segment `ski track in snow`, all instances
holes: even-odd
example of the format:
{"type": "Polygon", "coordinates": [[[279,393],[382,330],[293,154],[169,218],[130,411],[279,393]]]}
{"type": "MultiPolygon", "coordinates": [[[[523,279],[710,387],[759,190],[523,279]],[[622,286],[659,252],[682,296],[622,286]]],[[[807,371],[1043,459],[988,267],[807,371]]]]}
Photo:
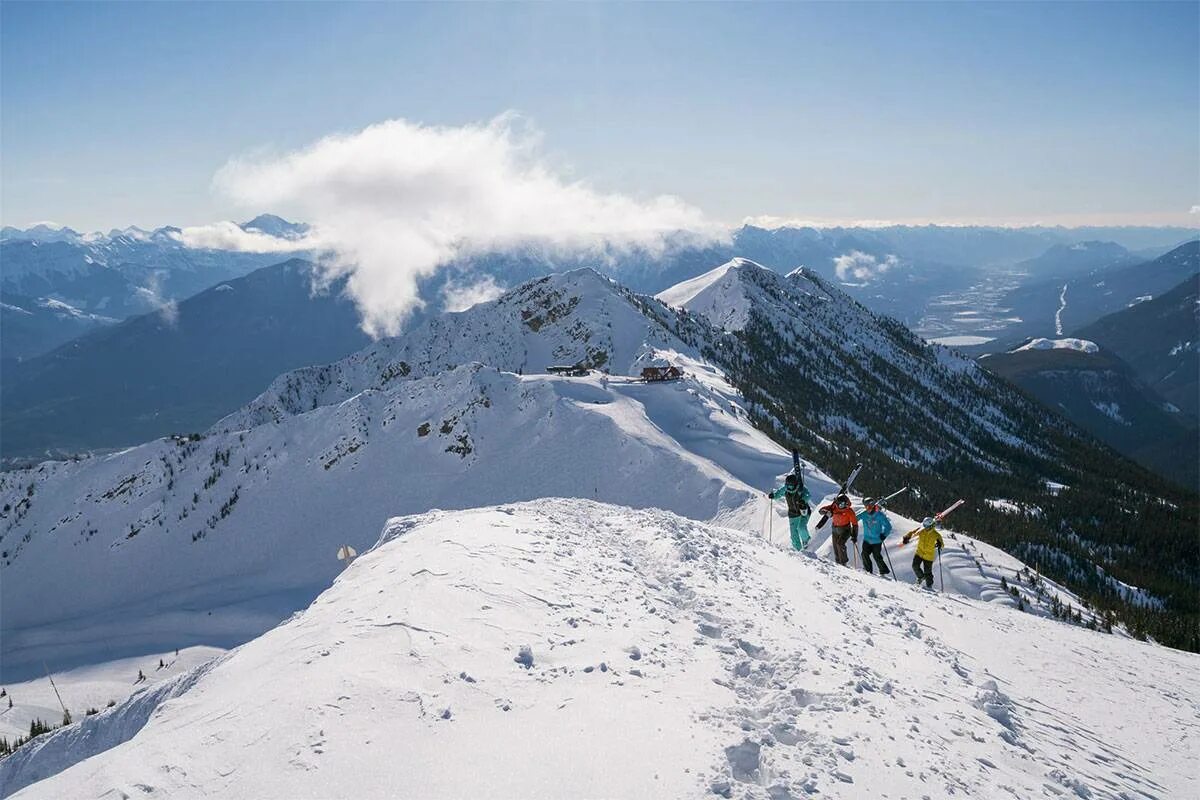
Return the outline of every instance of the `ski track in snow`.
{"type": "Polygon", "coordinates": [[[1200,741],[1194,656],[868,576],[722,528],[652,510],[638,511],[581,500],[551,500],[393,519],[376,549],[360,557],[308,610],[180,682],[135,719],[120,706],[91,719],[95,729],[76,727],[44,738],[0,765],[0,785],[19,789],[32,775],[24,770],[65,770],[15,796],[263,797],[404,795],[417,797],[718,796],[746,798],[833,797],[1009,797],[1164,798],[1185,796],[1198,776],[1191,756],[1200,741]],[[76,754],[107,722],[114,746],[79,764],[76,754]],[[1160,724],[1122,735],[1131,707],[1160,724]]]}

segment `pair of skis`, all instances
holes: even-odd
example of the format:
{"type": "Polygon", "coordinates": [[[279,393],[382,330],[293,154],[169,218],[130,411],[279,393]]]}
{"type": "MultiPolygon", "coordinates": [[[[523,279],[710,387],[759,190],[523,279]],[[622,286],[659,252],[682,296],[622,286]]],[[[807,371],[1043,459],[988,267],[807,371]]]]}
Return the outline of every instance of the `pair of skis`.
{"type": "MultiPolygon", "coordinates": [[[[792,448],[793,469],[792,474],[796,476],[800,487],[804,486],[803,472],[798,448],[792,448]]],[[[773,542],[773,538],[771,534],[773,525],[773,509],[768,509],[768,539],[773,542]]]]}
{"type": "Polygon", "coordinates": [[[934,518],[935,523],[942,521],[942,519],[965,503],[965,499],[959,499],[944,510],[936,515],[934,518]]]}
{"type": "MultiPolygon", "coordinates": [[[[839,488],[838,495],[846,494],[859,474],[863,467],[863,463],[858,463],[853,469],[847,479],[843,482],[839,488]]],[[[822,528],[828,520],[829,516],[828,512],[823,512],[816,526],[818,530],[822,528]]]]}

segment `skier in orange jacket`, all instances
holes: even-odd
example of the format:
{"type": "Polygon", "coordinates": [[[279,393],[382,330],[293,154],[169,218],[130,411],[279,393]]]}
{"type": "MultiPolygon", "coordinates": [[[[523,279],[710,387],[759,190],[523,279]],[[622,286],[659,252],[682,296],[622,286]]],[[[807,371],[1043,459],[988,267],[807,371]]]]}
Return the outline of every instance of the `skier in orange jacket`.
{"type": "Polygon", "coordinates": [[[832,524],[832,536],[835,558],[838,564],[845,565],[850,561],[846,545],[847,539],[857,543],[859,523],[848,496],[840,493],[832,503],[822,507],[820,511],[830,516],[832,524]]]}

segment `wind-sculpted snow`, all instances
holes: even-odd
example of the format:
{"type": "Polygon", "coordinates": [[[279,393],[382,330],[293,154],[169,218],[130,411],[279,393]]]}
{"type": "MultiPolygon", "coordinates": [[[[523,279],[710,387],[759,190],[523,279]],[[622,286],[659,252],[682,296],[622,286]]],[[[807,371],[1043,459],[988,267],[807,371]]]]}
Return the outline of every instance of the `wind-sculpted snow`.
{"type": "Polygon", "coordinates": [[[1198,657],[1026,615],[1000,604],[936,595],[764,545],[763,540],[655,510],[638,511],[581,500],[558,499],[392,519],[378,546],[355,561],[307,610],[179,684],[178,691],[139,695],[90,722],[44,736],[21,761],[0,761],[0,785],[11,791],[29,776],[54,775],[24,788],[17,798],[85,796],[208,797],[733,797],[759,800],[807,797],[1003,797],[1168,798],[1189,796],[1200,776],[1193,754],[1200,745],[1198,657]]]}
{"type": "Polygon", "coordinates": [[[219,656],[182,675],[136,693],[119,705],[95,715],[86,716],[77,723],[60,730],[53,736],[42,736],[22,747],[0,762],[0,796],[7,796],[29,785],[54,775],[87,758],[109,750],[132,739],[167,701],[185,694],[212,669],[223,661],[226,656],[219,656]]]}
{"type": "MultiPolygon", "coordinates": [[[[333,555],[342,543],[364,550],[387,515],[558,496],[596,498],[635,507],[660,507],[695,518],[756,529],[762,521],[761,489],[791,466],[786,454],[749,423],[734,394],[709,367],[697,364],[686,381],[655,386],[615,378],[565,379],[521,376],[471,364],[428,377],[400,380],[274,423],[193,440],[160,440],[118,454],[0,474],[0,498],[9,507],[0,526],[2,552],[3,652],[6,667],[36,665],[49,654],[60,665],[198,642],[230,646],[258,633],[307,603],[327,585],[339,566],[333,555]]],[[[814,476],[815,490],[832,487],[814,476]]]]}

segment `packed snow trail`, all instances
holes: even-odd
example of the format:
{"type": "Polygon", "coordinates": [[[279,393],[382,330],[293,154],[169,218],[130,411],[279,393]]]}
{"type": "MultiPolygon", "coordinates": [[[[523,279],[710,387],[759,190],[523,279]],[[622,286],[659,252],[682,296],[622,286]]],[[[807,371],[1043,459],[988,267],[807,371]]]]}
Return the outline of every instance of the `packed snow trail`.
{"type": "Polygon", "coordinates": [[[634,510],[582,500],[558,499],[392,519],[376,549],[362,555],[304,612],[211,665],[147,715],[128,713],[151,692],[35,742],[0,764],[0,787],[23,798],[78,796],[199,797],[629,797],[858,798],[1014,797],[1165,798],[1189,796],[1200,776],[1193,754],[1200,745],[1200,657],[864,575],[727,530],[655,510],[634,510]],[[88,758],[98,742],[122,742],[88,758]]]}

